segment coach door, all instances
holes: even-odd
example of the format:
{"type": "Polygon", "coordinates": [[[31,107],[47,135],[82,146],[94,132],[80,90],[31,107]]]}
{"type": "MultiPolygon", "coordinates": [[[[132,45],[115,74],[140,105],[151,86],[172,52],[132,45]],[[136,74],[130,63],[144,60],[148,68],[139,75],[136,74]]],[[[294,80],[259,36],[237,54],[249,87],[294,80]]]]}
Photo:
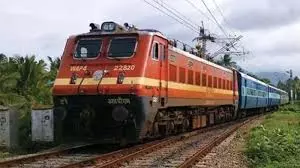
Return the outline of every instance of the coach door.
{"type": "Polygon", "coordinates": [[[167,90],[168,84],[167,80],[168,78],[167,74],[168,70],[167,65],[168,67],[167,60],[167,42],[161,38],[155,37],[154,39],[152,51],[152,62],[153,62],[152,66],[158,69],[158,70],[155,76],[158,78],[158,95],[154,95],[158,97],[158,102],[160,102],[161,106],[165,106],[165,105],[167,101],[167,90]]]}
{"type": "Polygon", "coordinates": [[[167,45],[168,45],[167,41],[163,39],[159,39],[159,81],[159,97],[161,105],[161,106],[165,106],[165,104],[167,103],[167,99],[168,77],[168,61],[167,57],[168,51],[167,45]]]}
{"type": "Polygon", "coordinates": [[[164,106],[165,105],[167,101],[167,97],[168,79],[168,63],[167,54],[168,48],[167,50],[167,45],[163,43],[161,43],[160,46],[160,79],[160,101],[162,106],[164,106]]]}

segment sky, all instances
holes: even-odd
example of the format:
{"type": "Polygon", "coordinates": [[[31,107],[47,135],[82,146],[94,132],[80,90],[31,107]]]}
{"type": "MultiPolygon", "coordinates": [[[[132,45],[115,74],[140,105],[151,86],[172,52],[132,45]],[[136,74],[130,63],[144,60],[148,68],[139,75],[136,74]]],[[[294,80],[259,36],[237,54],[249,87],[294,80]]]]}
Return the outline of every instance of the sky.
{"type": "MultiPolygon", "coordinates": [[[[100,0],[87,0],[83,1],[75,0],[53,0],[49,1],[33,0],[0,0],[0,52],[10,56],[15,54],[26,55],[35,55],[40,59],[46,59],[46,56],[57,57],[62,55],[66,40],[69,36],[89,31],[89,23],[94,22],[100,24],[105,21],[114,21],[122,24],[126,22],[132,24],[140,28],[150,28],[157,29],[170,38],[174,38],[192,45],[192,40],[197,34],[175,20],[149,5],[143,0],[125,0],[127,1],[113,0],[106,1],[100,0]]],[[[215,0],[217,7],[212,0],[204,0],[212,13],[225,31],[226,35],[231,37],[242,35],[243,37],[236,47],[240,50],[244,49],[251,52],[243,56],[233,56],[234,60],[244,68],[251,72],[283,72],[289,69],[293,69],[295,75],[300,75],[300,1],[292,0],[253,0],[249,1],[243,0],[215,0]]],[[[203,20],[206,29],[214,35],[221,38],[226,37],[207,11],[201,0],[146,0],[151,3],[167,4],[174,11],[179,11],[190,23],[200,25],[203,20]],[[192,2],[196,7],[194,7],[188,2],[192,2]]],[[[221,44],[214,44],[210,52],[221,47],[221,44]]],[[[161,6],[156,5],[165,11],[161,6]]]]}

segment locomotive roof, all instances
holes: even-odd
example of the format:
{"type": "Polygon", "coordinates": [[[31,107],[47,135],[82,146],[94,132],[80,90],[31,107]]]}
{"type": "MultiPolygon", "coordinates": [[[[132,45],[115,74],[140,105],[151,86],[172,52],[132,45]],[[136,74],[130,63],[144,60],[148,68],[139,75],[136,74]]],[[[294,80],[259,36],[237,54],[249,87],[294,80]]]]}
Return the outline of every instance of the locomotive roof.
{"type": "Polygon", "coordinates": [[[212,66],[216,68],[220,69],[224,71],[232,73],[232,70],[226,68],[211,62],[199,57],[188,52],[184,51],[179,48],[177,48],[173,46],[171,46],[171,49],[176,52],[184,55],[195,60],[199,61],[212,66]]]}
{"type": "Polygon", "coordinates": [[[79,37],[82,36],[92,36],[109,35],[128,35],[132,34],[132,35],[136,34],[143,35],[157,36],[167,39],[167,37],[166,37],[160,32],[156,30],[148,29],[140,29],[142,30],[131,31],[115,32],[105,32],[99,31],[83,33],[78,35],[79,37]]]}

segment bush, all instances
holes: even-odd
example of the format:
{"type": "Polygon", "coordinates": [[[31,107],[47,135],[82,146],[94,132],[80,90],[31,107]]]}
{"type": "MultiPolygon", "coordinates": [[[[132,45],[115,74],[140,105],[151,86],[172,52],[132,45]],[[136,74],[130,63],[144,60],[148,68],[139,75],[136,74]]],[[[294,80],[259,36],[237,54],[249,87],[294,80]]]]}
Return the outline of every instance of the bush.
{"type": "Polygon", "coordinates": [[[264,124],[251,130],[247,145],[246,155],[248,156],[250,163],[250,167],[288,167],[292,165],[300,165],[300,161],[298,161],[300,157],[300,132],[299,134],[300,126],[300,113],[291,112],[287,112],[283,113],[278,112],[273,114],[264,121],[264,124]]]}

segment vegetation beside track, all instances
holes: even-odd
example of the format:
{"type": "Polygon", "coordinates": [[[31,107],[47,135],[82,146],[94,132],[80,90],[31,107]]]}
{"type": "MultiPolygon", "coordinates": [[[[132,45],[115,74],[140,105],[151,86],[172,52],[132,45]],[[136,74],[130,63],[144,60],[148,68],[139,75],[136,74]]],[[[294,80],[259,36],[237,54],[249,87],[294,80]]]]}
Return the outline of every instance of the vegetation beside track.
{"type": "Polygon", "coordinates": [[[1,152],[0,150],[0,159],[3,158],[8,157],[10,154],[7,152],[1,152]]]}
{"type": "Polygon", "coordinates": [[[246,155],[247,155],[249,161],[250,167],[282,168],[283,167],[300,167],[300,102],[298,102],[293,105],[288,105],[279,109],[277,112],[268,115],[263,123],[258,127],[252,129],[249,136],[247,143],[246,155]]]}
{"type": "MultiPolygon", "coordinates": [[[[0,53],[0,107],[3,106],[8,107],[11,109],[18,111],[20,117],[19,120],[19,146],[24,149],[29,149],[32,147],[31,140],[31,107],[39,107],[52,104],[51,88],[57,72],[60,62],[60,58],[53,59],[50,57],[48,57],[49,66],[44,60],[37,60],[34,55],[30,56],[18,56],[18,55],[10,57],[0,53]]],[[[0,153],[0,158],[7,154],[0,153]]]]}

